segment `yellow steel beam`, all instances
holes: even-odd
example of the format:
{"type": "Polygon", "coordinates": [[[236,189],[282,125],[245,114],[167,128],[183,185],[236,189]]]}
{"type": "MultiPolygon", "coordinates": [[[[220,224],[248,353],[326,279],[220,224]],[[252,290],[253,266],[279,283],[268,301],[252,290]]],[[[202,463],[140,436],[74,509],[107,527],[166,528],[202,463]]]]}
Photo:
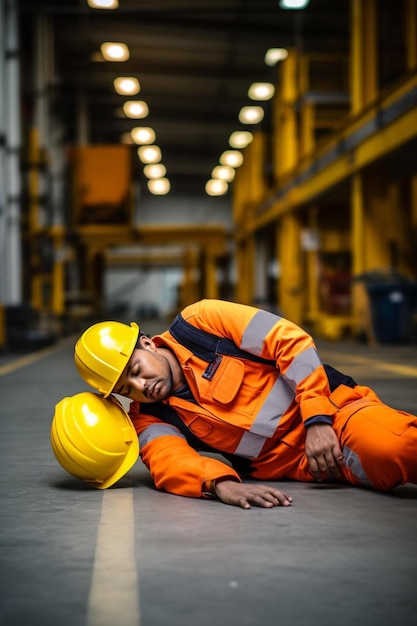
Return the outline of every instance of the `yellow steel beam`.
{"type": "MultiPolygon", "coordinates": [[[[316,199],[318,195],[330,190],[338,184],[417,137],[417,109],[415,106],[389,124],[365,138],[354,147],[339,156],[335,156],[333,161],[329,160],[329,164],[292,187],[278,199],[270,201],[270,206],[261,213],[259,208],[258,214],[245,224],[245,230],[236,234],[237,239],[258,228],[264,226],[284,213],[304,204],[310,203],[316,199]]],[[[389,105],[394,104],[397,99],[394,93],[390,93],[378,106],[376,105],[359,118],[355,118],[352,124],[326,146],[326,150],[335,149],[340,142],[347,141],[365,123],[376,123],[377,118],[389,105]]],[[[322,149],[313,155],[304,166],[292,171],[292,176],[287,179],[288,183],[310,167],[326,152],[322,149]]],[[[413,76],[410,81],[396,92],[397,97],[404,95],[412,88],[417,88],[417,76],[413,76]]]]}
{"type": "Polygon", "coordinates": [[[132,228],[121,225],[85,225],[77,228],[77,233],[81,241],[98,249],[103,250],[108,247],[114,245],[118,246],[127,244],[138,243],[145,245],[193,245],[203,247],[210,246],[211,250],[224,251],[228,235],[224,225],[181,225],[171,224],[165,225],[155,224],[132,228]]]}
{"type": "Polygon", "coordinates": [[[220,225],[185,225],[171,224],[165,225],[155,224],[151,225],[141,226],[135,230],[136,241],[148,245],[160,245],[167,244],[171,245],[180,244],[191,244],[203,247],[209,245],[212,250],[218,247],[223,248],[227,238],[227,232],[224,226],[220,225]]]}

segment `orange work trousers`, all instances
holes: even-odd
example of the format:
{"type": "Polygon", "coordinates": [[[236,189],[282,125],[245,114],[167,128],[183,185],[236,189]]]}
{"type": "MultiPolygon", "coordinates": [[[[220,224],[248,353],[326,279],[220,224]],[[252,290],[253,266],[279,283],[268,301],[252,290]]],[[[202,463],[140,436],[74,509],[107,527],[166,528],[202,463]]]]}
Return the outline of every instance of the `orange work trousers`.
{"type": "MultiPolygon", "coordinates": [[[[417,417],[408,413],[394,409],[383,403],[370,388],[362,386],[351,388],[341,385],[329,396],[338,409],[334,417],[333,427],[337,435],[345,460],[345,465],[341,470],[343,475],[342,482],[369,487],[383,491],[388,491],[406,482],[417,483],[417,417]]],[[[298,437],[290,438],[287,442],[285,436],[282,443],[290,448],[293,464],[289,463],[283,478],[305,481],[313,481],[304,452],[304,442],[298,437]]],[[[259,472],[266,479],[265,467],[259,472]]],[[[305,433],[300,435],[305,441],[305,433]]]]}

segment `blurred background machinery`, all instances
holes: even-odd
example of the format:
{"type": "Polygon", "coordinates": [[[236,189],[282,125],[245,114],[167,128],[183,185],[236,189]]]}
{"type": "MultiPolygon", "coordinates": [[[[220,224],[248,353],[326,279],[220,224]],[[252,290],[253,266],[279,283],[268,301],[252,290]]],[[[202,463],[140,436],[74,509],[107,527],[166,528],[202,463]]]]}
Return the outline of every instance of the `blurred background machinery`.
{"type": "Polygon", "coordinates": [[[385,342],[413,341],[415,336],[417,260],[417,0],[311,0],[298,9],[284,7],[284,0],[120,0],[112,5],[110,0],[0,0],[0,347],[39,347],[107,315],[123,320],[156,315],[168,320],[178,309],[201,297],[227,298],[276,310],[319,336],[385,342]]]}

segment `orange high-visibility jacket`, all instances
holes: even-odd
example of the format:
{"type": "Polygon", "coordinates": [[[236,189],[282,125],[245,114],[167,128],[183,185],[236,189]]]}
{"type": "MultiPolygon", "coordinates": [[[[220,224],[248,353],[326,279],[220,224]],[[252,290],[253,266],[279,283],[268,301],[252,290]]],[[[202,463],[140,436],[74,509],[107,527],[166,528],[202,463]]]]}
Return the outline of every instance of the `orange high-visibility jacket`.
{"type": "MultiPolygon", "coordinates": [[[[214,300],[203,300],[186,308],[181,314],[187,322],[214,335],[231,339],[242,350],[275,362],[274,366],[234,357],[222,356],[209,365],[175,340],[168,331],[152,338],[157,345],[168,347],[175,353],[194,398],[195,402],[172,395],[164,402],[174,409],[195,436],[217,451],[236,455],[249,459],[253,476],[257,475],[256,469],[265,465],[269,454],[274,450],[275,467],[272,476],[277,479],[284,477],[295,461],[291,449],[281,443],[287,441],[302,446],[304,438],[304,421],[316,416],[333,416],[338,408],[329,399],[330,392],[328,379],[311,337],[295,324],[270,312],[230,302],[214,300]],[[279,444],[282,448],[281,463],[276,461],[276,449],[279,444]]],[[[226,476],[240,480],[238,473],[220,460],[200,454],[189,445],[185,436],[175,426],[147,413],[148,404],[131,403],[130,414],[139,436],[141,458],[150,471],[157,488],[181,495],[200,497],[206,481],[226,476]]]]}

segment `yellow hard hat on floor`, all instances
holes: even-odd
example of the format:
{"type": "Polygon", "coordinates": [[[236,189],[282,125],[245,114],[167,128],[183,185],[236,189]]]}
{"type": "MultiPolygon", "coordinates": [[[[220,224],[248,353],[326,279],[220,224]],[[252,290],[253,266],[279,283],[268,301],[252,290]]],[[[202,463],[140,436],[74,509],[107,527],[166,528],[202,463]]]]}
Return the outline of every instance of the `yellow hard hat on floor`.
{"type": "Polygon", "coordinates": [[[125,474],[135,463],[139,454],[138,437],[132,422],[120,402],[113,397],[105,398],[93,392],[84,392],[62,399],[56,406],[51,428],[51,442],[53,451],[58,462],[67,472],[99,489],[104,489],[111,486],[125,474]]]}
{"type": "Polygon", "coordinates": [[[111,393],[126,366],[135,347],[139,333],[139,326],[133,322],[129,325],[113,321],[96,323],[86,330],[77,342],[75,348],[75,364],[79,373],[85,382],[101,393],[105,398],[111,393]]]}

